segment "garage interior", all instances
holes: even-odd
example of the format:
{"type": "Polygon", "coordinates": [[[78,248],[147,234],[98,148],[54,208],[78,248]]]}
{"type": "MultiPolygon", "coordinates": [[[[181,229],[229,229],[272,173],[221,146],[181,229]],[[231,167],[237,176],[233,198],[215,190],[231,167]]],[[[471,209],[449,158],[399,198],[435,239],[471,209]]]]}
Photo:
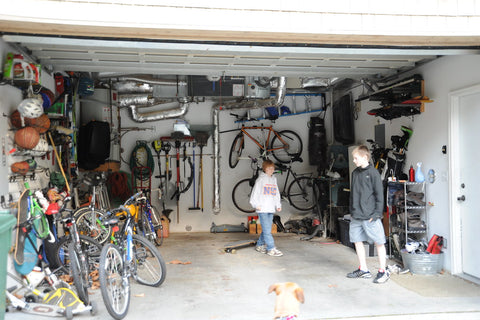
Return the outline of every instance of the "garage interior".
{"type": "MultiPolygon", "coordinates": [[[[477,319],[480,315],[479,273],[471,268],[479,260],[465,261],[460,257],[473,252],[460,245],[456,210],[451,203],[460,191],[452,189],[455,173],[451,168],[452,130],[449,126],[450,93],[479,84],[479,48],[475,37],[439,37],[426,42],[426,38],[412,37],[399,44],[400,37],[350,37],[351,42],[340,36],[335,44],[303,34],[294,41],[285,34],[276,38],[253,33],[251,38],[232,31],[230,39],[209,33],[193,40],[181,33],[140,34],[134,29],[121,36],[115,32],[121,29],[64,27],[62,34],[35,28],[35,24],[2,22],[0,49],[4,60],[9,52],[22,55],[24,60],[41,66],[41,81],[33,86],[35,92],[42,87],[52,92],[59,108],[46,112],[52,123],[49,132],[61,135],[64,126],[77,134],[92,121],[108,123],[109,136],[94,151],[102,151],[101,160],[91,162],[95,155],[86,155],[73,144],[65,146],[75,149],[62,168],[73,191],[77,189],[76,205],[88,198],[90,187],[83,182],[88,177],[102,172],[106,179],[116,172],[132,190],[150,190],[150,202],[166,217],[162,245],[157,247],[167,264],[167,279],[158,289],[132,283],[132,298],[126,320],[162,315],[175,319],[224,319],[273,318],[274,294],[266,294],[272,283],[291,281],[299,283],[305,291],[305,303],[300,306],[300,318],[307,319],[477,319]],[[422,244],[435,235],[443,235],[444,243],[440,274],[392,273],[391,280],[381,287],[368,280],[351,280],[344,276],[358,264],[355,253],[346,236],[349,179],[352,168],[350,147],[373,140],[381,147],[395,149],[399,139],[405,138],[407,129],[412,131],[401,170],[395,178],[402,181],[420,161],[425,178],[422,244]],[[291,163],[293,172],[320,176],[323,194],[315,209],[299,210],[285,199],[274,236],[277,245],[286,255],[278,258],[262,255],[249,247],[230,253],[223,251],[224,245],[233,241],[258,238],[250,223],[255,214],[241,211],[231,198],[236,182],[253,175],[250,157],[259,157],[258,148],[249,140],[236,168],[229,165],[231,144],[242,126],[271,125],[277,130],[294,130],[303,142],[302,161],[291,163]],[[132,153],[143,142],[149,149],[145,162],[150,172],[146,180],[132,178],[132,153]],[[315,120],[323,124],[322,150],[313,155],[311,143],[315,120]],[[397,89],[403,90],[403,101],[421,98],[408,110],[386,97],[397,89]],[[68,81],[73,84],[71,94],[62,96],[56,83],[60,78],[66,90],[68,81]],[[172,143],[168,158],[171,173],[165,174],[167,153],[158,144],[172,143]],[[175,193],[177,172],[182,186],[191,184],[178,198],[175,193]],[[343,105],[348,105],[346,114],[338,114],[343,105]],[[197,138],[199,133],[205,135],[202,144],[197,138]],[[175,142],[179,140],[183,142],[176,151],[175,142]],[[346,300],[352,308],[344,308],[346,300]]],[[[27,179],[32,190],[45,190],[50,181],[48,173],[61,171],[51,146],[46,155],[34,156],[28,153],[7,155],[0,172],[10,181],[1,188],[3,208],[11,213],[27,179]],[[34,158],[38,167],[26,174],[12,173],[12,163],[34,158]]],[[[9,151],[16,128],[12,127],[10,116],[25,97],[25,90],[32,81],[12,80],[4,72],[0,95],[5,150],[9,151]]],[[[402,255],[394,256],[389,215],[386,211],[384,224],[390,250],[388,264],[396,271],[403,270],[402,255]]],[[[74,317],[101,319],[110,317],[103,303],[100,289],[90,290],[91,299],[99,302],[96,315],[79,314],[74,317]]],[[[101,204],[107,210],[122,203],[109,181],[105,185],[109,198],[101,204]]],[[[24,312],[9,310],[4,319],[22,319],[27,316],[24,312]]],[[[372,251],[367,261],[372,271],[378,267],[378,258],[372,251]]],[[[286,181],[284,172],[276,174],[280,185],[286,181]]],[[[14,271],[12,258],[9,254],[7,270],[14,271]]],[[[64,157],[68,154],[61,146],[59,150],[64,157]]],[[[14,284],[7,276],[7,288],[14,284]]]]}

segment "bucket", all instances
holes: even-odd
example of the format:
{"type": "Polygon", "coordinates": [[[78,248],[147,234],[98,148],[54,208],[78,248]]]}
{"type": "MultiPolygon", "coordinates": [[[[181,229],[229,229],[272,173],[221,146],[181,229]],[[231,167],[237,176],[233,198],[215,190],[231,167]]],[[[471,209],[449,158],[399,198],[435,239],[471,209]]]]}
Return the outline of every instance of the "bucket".
{"type": "Polygon", "coordinates": [[[409,269],[411,273],[416,274],[429,275],[433,275],[438,273],[442,270],[443,266],[443,253],[437,254],[420,253],[420,254],[404,252],[401,252],[404,267],[409,269]]]}

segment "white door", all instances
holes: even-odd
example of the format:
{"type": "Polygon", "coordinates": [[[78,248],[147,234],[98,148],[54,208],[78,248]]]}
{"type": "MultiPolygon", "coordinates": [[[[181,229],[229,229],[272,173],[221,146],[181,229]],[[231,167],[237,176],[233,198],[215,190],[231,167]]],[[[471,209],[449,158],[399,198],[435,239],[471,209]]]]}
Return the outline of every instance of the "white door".
{"type": "Polygon", "coordinates": [[[451,151],[451,159],[455,168],[455,178],[452,174],[451,196],[453,220],[455,239],[460,240],[454,248],[454,258],[457,268],[456,273],[476,278],[480,281],[480,257],[478,249],[478,236],[480,229],[480,170],[479,166],[480,156],[480,144],[478,143],[480,136],[480,85],[453,93],[451,120],[455,123],[451,128],[451,146],[456,146],[451,151]]]}

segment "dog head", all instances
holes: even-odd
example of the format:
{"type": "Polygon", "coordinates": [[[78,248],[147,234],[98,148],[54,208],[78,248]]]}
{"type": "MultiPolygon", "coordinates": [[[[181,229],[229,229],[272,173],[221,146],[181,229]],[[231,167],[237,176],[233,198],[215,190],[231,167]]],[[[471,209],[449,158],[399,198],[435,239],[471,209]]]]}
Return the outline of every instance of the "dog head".
{"type": "Polygon", "coordinates": [[[268,293],[274,292],[276,293],[275,312],[274,318],[279,318],[289,316],[299,316],[299,307],[300,303],[304,304],[304,292],[302,288],[297,284],[292,282],[286,282],[284,283],[278,283],[274,284],[269,287],[268,293]]]}

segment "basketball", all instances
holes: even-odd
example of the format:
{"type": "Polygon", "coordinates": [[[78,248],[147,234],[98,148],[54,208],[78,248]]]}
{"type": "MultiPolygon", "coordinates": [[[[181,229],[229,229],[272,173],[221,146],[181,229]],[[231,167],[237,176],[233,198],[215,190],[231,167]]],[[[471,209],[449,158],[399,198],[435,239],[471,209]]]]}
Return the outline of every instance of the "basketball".
{"type": "Polygon", "coordinates": [[[25,118],[25,124],[26,126],[30,126],[36,130],[40,133],[45,133],[50,127],[50,121],[49,117],[45,114],[44,114],[37,118],[25,118]]]}
{"type": "Polygon", "coordinates": [[[26,175],[28,172],[30,167],[27,161],[22,161],[20,162],[16,162],[11,165],[11,170],[13,173],[17,173],[22,175],[26,175]]]}
{"type": "Polygon", "coordinates": [[[21,128],[22,126],[21,118],[20,114],[18,110],[15,110],[10,116],[10,120],[13,127],[17,128],[21,128]]]}
{"type": "Polygon", "coordinates": [[[40,139],[40,137],[38,131],[31,127],[27,127],[20,129],[15,133],[14,140],[16,144],[22,148],[27,149],[31,149],[35,147],[38,143],[40,139]]]}

